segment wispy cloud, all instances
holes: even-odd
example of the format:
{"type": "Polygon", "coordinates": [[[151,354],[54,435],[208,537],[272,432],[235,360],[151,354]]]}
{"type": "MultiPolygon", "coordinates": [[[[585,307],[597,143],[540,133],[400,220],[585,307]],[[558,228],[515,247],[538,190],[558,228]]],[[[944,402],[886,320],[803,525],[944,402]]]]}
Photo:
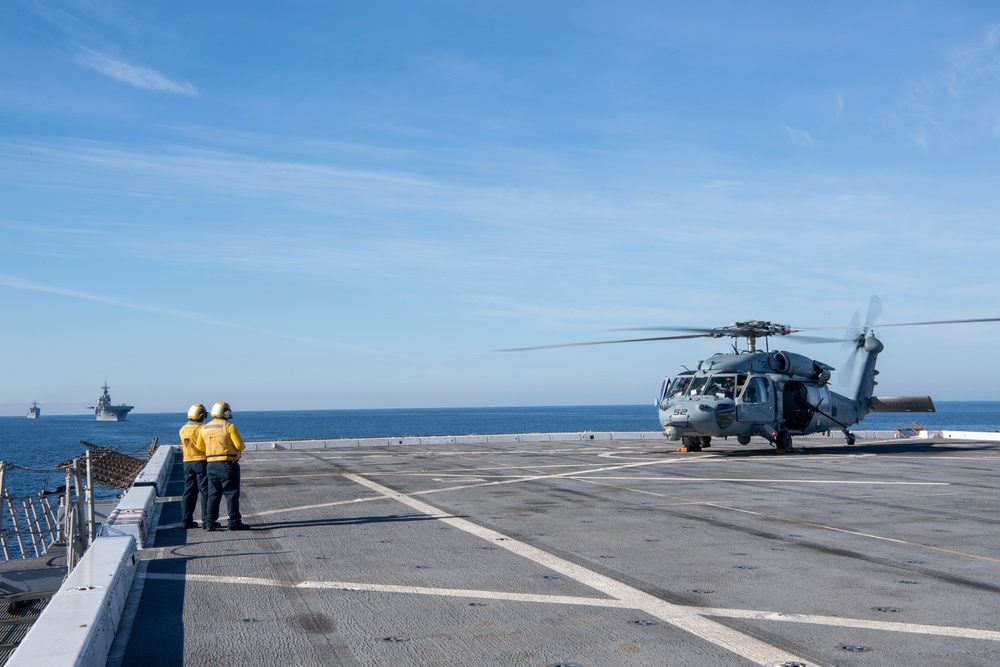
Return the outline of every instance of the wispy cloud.
{"type": "Polygon", "coordinates": [[[909,123],[905,131],[918,146],[924,149],[928,148],[932,138],[954,138],[968,132],[997,136],[1000,125],[1000,95],[996,93],[1000,78],[1000,22],[988,26],[980,39],[966,43],[955,45],[945,57],[945,66],[939,71],[927,75],[912,83],[901,101],[899,115],[909,123]]]}
{"type": "Polygon", "coordinates": [[[0,274],[0,287],[4,287],[32,292],[49,294],[111,305],[122,308],[189,320],[203,324],[241,330],[295,341],[336,347],[354,351],[362,351],[396,357],[403,356],[396,353],[382,351],[338,342],[333,340],[302,336],[240,324],[192,312],[137,302],[27,281],[8,275],[0,274]]]}
{"type": "Polygon", "coordinates": [[[790,143],[797,146],[810,148],[814,147],[816,142],[809,132],[796,128],[785,125],[784,128],[787,136],[790,143]]]}
{"type": "MultiPolygon", "coordinates": [[[[960,88],[974,80],[983,79],[995,79],[1000,73],[1000,23],[989,25],[981,39],[973,43],[960,45],[954,48],[948,58],[957,80],[951,79],[948,83],[956,83],[960,88]]],[[[961,94],[961,90],[951,89],[954,94],[961,94]]]]}
{"type": "Polygon", "coordinates": [[[198,89],[186,80],[179,81],[171,80],[155,70],[134,65],[111,57],[107,55],[88,50],[83,50],[76,56],[75,61],[82,66],[92,69],[113,79],[140,89],[189,96],[198,96],[198,89]]]}

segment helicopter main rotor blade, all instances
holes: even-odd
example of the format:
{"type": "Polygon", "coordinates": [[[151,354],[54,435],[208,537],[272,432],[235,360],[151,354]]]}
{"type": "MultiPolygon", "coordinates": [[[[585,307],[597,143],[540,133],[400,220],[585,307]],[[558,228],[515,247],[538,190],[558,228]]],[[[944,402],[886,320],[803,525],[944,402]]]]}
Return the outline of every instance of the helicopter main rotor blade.
{"type": "Polygon", "coordinates": [[[829,337],[817,336],[801,335],[796,333],[791,334],[795,340],[807,343],[840,343],[843,341],[843,337],[829,337]]]}
{"type": "MultiPolygon", "coordinates": [[[[756,332],[758,337],[766,337],[773,334],[754,331],[737,327],[724,327],[711,329],[703,328],[668,327],[637,327],[631,328],[610,329],[613,331],[686,331],[700,334],[705,337],[721,338],[726,336],[737,337],[751,336],[756,332]]],[[[788,328],[782,335],[794,335],[796,340],[808,343],[822,343],[841,342],[841,338],[802,335],[798,333],[807,329],[788,328]]]]}
{"type": "MultiPolygon", "coordinates": [[[[860,327],[860,310],[854,317],[845,335],[841,338],[801,335],[801,332],[843,329],[843,325],[837,326],[796,328],[757,321],[735,323],[731,325],[717,328],[653,327],[614,329],[611,331],[677,331],[690,332],[682,335],[609,340],[500,349],[494,351],[503,352],[514,352],[582,346],[689,339],[707,337],[713,338],[734,337],[763,338],[774,335],[795,335],[798,340],[809,343],[819,343],[842,342],[855,345],[855,357],[857,350],[856,336],[850,333],[860,327]]],[[[1000,322],[999,318],[983,318],[882,324],[878,327],[897,327],[973,323],[1000,322]]],[[[874,296],[870,302],[864,326],[866,330],[871,328],[882,310],[881,300],[874,296]]],[[[853,370],[853,359],[850,359],[847,370],[853,370]]]]}
{"type": "Polygon", "coordinates": [[[933,321],[885,324],[879,324],[877,328],[888,327],[898,327],[913,326],[934,325],[972,323],[999,322],[1000,318],[979,318],[975,319],[948,320],[940,321],[933,321]]]}
{"type": "Polygon", "coordinates": [[[514,352],[535,350],[582,346],[624,343],[687,339],[705,337],[705,334],[693,334],[689,335],[671,336],[630,339],[600,341],[547,345],[524,347],[500,349],[495,351],[502,352],[514,352]]]}
{"type": "Polygon", "coordinates": [[[696,333],[700,333],[704,335],[709,335],[717,331],[716,329],[700,327],[677,327],[653,326],[651,327],[633,327],[609,329],[609,331],[674,331],[696,333]]]}
{"type": "MultiPolygon", "coordinates": [[[[857,313],[846,330],[849,332],[853,330],[855,331],[862,328],[867,329],[889,327],[899,327],[933,325],[974,323],[1000,322],[1000,317],[933,321],[912,322],[881,324],[877,324],[868,319],[864,324],[858,322],[858,316],[857,313]]],[[[844,329],[843,325],[838,326],[806,327],[797,329],[797,331],[817,331],[839,329],[844,329]]],[[[851,339],[854,337],[845,335],[845,339],[851,339]]]]}

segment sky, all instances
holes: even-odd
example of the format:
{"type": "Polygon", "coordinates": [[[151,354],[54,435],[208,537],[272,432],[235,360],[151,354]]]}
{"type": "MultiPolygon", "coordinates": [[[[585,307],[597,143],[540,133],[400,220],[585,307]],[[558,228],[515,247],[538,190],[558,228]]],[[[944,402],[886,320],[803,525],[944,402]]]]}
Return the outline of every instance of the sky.
{"type": "MultiPolygon", "coordinates": [[[[930,395],[939,400],[1000,400],[1000,323],[884,328],[882,323],[1000,317],[1000,8],[993,2],[562,2],[410,0],[144,3],[89,0],[10,0],[0,10],[0,415],[23,415],[34,400],[46,414],[84,414],[107,382],[113,400],[147,413],[184,412],[192,402],[226,401],[239,410],[653,404],[662,379],[730,347],[730,341],[706,339],[503,352],[499,349],[634,337],[638,327],[718,327],[748,318],[829,330],[837,338],[875,294],[881,301],[879,395],[930,395]]],[[[769,343],[842,368],[850,352],[840,344],[807,344],[788,336],[769,343]]]]}

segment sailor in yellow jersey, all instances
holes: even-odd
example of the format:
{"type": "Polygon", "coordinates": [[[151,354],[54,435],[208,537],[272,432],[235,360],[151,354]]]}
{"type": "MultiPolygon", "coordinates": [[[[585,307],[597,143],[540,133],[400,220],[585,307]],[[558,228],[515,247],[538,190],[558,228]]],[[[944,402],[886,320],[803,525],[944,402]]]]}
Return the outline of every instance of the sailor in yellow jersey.
{"type": "Polygon", "coordinates": [[[231,422],[232,414],[229,404],[224,402],[216,402],[211,411],[212,420],[203,426],[196,442],[196,447],[205,453],[207,461],[208,493],[208,514],[205,527],[207,531],[214,531],[222,527],[217,523],[222,496],[226,497],[229,523],[228,530],[250,530],[249,526],[243,523],[240,511],[240,455],[245,446],[242,436],[236,426],[231,422]]]}
{"type": "Polygon", "coordinates": [[[180,436],[183,456],[184,486],[182,497],[182,525],[184,529],[198,528],[198,524],[194,520],[194,511],[200,495],[203,526],[207,521],[208,513],[206,463],[206,455],[196,447],[197,440],[207,414],[205,407],[199,403],[195,403],[190,408],[187,415],[188,422],[180,429],[180,436]]]}

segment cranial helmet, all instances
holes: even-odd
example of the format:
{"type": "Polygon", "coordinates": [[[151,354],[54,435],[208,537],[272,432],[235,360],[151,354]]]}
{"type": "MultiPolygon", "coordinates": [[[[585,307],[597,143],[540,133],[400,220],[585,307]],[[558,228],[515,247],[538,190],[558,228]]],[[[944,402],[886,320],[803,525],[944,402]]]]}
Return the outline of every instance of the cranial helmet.
{"type": "Polygon", "coordinates": [[[225,402],[215,402],[211,411],[211,416],[215,419],[230,419],[232,415],[231,409],[229,404],[225,402]]]}
{"type": "Polygon", "coordinates": [[[188,409],[187,418],[192,421],[203,421],[207,414],[205,407],[199,403],[195,403],[188,409]]]}

